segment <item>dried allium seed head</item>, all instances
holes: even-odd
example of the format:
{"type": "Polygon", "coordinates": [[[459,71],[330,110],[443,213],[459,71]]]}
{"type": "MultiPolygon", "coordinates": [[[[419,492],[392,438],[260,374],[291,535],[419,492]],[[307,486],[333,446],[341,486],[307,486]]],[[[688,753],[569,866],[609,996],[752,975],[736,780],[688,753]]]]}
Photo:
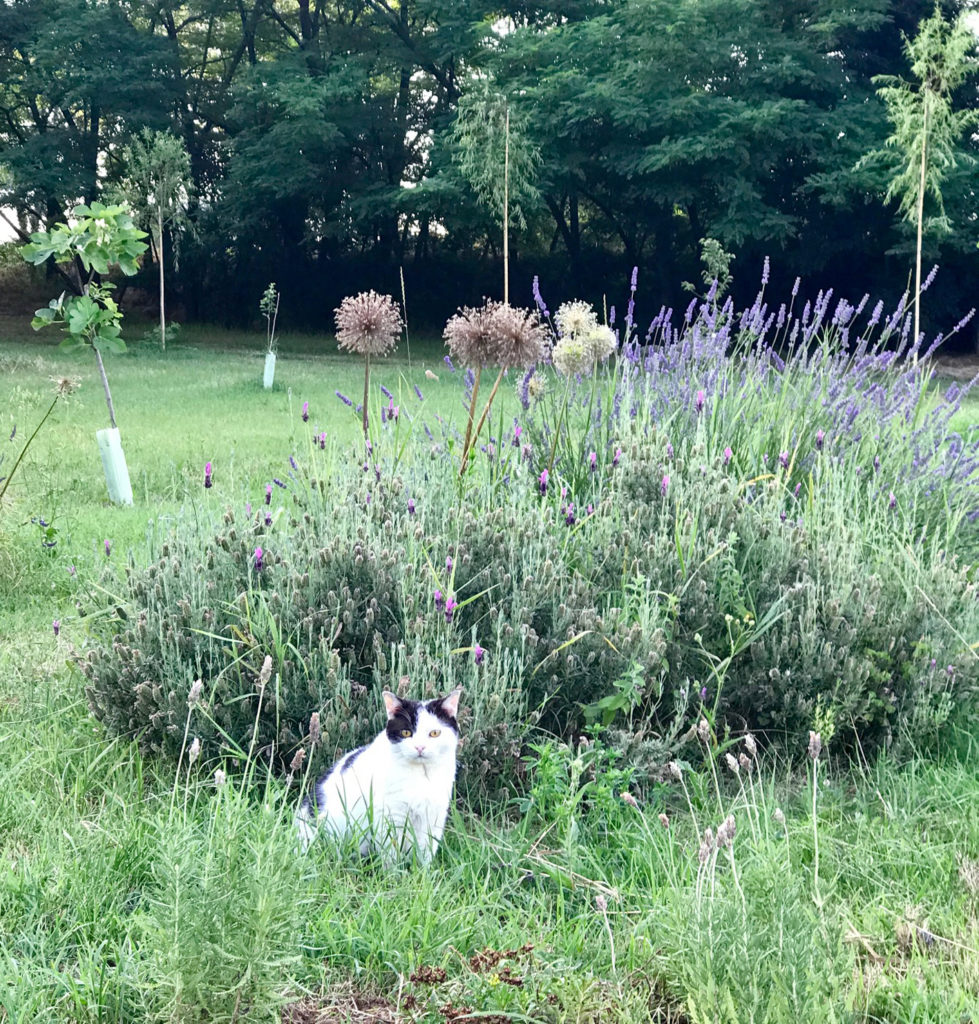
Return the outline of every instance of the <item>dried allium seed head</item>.
{"type": "Polygon", "coordinates": [[[754,758],[757,754],[757,747],[754,735],[749,733],[744,738],[744,743],[745,749],[749,757],[754,758]]]}
{"type": "Polygon", "coordinates": [[[593,363],[589,358],[584,340],[573,335],[569,335],[560,339],[552,351],[552,360],[555,367],[562,376],[567,377],[586,374],[591,370],[593,363]]]}
{"type": "Polygon", "coordinates": [[[50,379],[54,387],[55,394],[59,397],[67,397],[74,393],[80,386],[81,382],[78,378],[60,377],[51,377],[50,379]]]}
{"type": "Polygon", "coordinates": [[[718,827],[717,836],[717,845],[722,848],[727,848],[731,846],[736,832],[736,823],[733,815],[728,815],[722,824],[718,827]]]}
{"type": "Polygon", "coordinates": [[[815,762],[820,756],[822,748],[821,736],[817,731],[809,731],[808,756],[815,762]]]}
{"type": "Polygon", "coordinates": [[[202,689],[202,680],[200,679],[194,681],[190,689],[187,700],[188,706],[192,707],[199,702],[202,689]]]}
{"type": "Polygon", "coordinates": [[[200,755],[201,749],[201,744],[199,738],[195,736],[188,753],[189,764],[193,765],[200,755]]]}
{"type": "Polygon", "coordinates": [[[545,333],[535,312],[512,307],[507,304],[487,300],[481,308],[464,307],[447,322],[443,335],[454,360],[470,368],[479,368],[488,366],[513,367],[526,367],[534,365],[541,359],[544,349],[545,333]]]}
{"type": "Polygon", "coordinates": [[[784,813],[780,808],[776,808],[773,813],[773,817],[777,824],[784,827],[786,823],[786,819],[784,813]]]}
{"type": "Polygon", "coordinates": [[[697,733],[698,737],[705,745],[709,744],[711,735],[709,724],[706,719],[702,716],[697,725],[697,733]]]}
{"type": "Polygon", "coordinates": [[[272,673],[272,656],[266,655],[261,669],[259,675],[259,681],[260,687],[264,688],[268,683],[272,673]]]}
{"type": "Polygon", "coordinates": [[[304,748],[300,746],[297,750],[290,764],[289,769],[290,773],[296,774],[301,770],[306,756],[306,752],[304,748]]]}
{"type": "Polygon", "coordinates": [[[214,773],[214,786],[219,788],[226,784],[226,773],[221,769],[216,769],[214,773]]]}
{"type": "Polygon", "coordinates": [[[658,817],[659,822],[664,828],[668,829],[670,826],[670,820],[668,816],[664,813],[660,813],[658,817]]]}
{"type": "Polygon", "coordinates": [[[580,338],[590,333],[599,326],[596,314],[590,304],[580,299],[562,304],[558,309],[554,318],[559,333],[562,338],[580,338]]]}
{"type": "Polygon", "coordinates": [[[675,781],[682,781],[682,772],[679,765],[676,761],[670,761],[667,767],[670,777],[675,781]]]}
{"type": "Polygon", "coordinates": [[[739,754],[738,760],[740,767],[750,774],[752,770],[753,764],[752,760],[743,752],[739,754]]]}
{"type": "Polygon", "coordinates": [[[587,334],[584,339],[587,357],[592,364],[604,361],[616,350],[616,336],[608,326],[600,325],[587,334]]]}
{"type": "Polygon", "coordinates": [[[632,794],[627,791],[620,792],[620,799],[628,805],[634,808],[638,808],[638,802],[632,794]]]}
{"type": "Polygon", "coordinates": [[[728,752],[725,755],[725,761],[729,769],[737,776],[740,772],[740,768],[739,761],[734,757],[732,753],[728,752]]]}
{"type": "Polygon", "coordinates": [[[321,740],[321,734],[320,715],[318,711],[311,714],[309,725],[309,735],[310,741],[313,745],[317,745],[321,740]]]}
{"type": "Polygon", "coordinates": [[[401,317],[397,306],[390,296],[377,293],[371,290],[344,299],[335,311],[336,334],[339,348],[373,356],[386,355],[395,345],[401,332],[401,317]]]}
{"type": "Polygon", "coordinates": [[[604,914],[607,912],[607,901],[602,894],[598,894],[595,898],[595,902],[598,909],[604,914]]]}

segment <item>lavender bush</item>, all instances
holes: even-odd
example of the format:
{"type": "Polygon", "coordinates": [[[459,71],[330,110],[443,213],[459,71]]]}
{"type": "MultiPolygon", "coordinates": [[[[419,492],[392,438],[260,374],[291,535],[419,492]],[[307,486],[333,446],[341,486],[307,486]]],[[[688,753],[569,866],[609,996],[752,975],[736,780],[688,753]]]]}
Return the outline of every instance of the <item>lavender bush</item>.
{"type": "Polygon", "coordinates": [[[109,728],[166,755],[179,757],[194,681],[203,681],[193,715],[206,755],[259,750],[286,769],[302,749],[313,767],[369,737],[379,724],[375,690],[385,686],[432,694],[463,685],[468,706],[461,783],[473,795],[492,796],[519,779],[534,728],[573,738],[587,727],[600,729],[633,765],[655,774],[686,745],[701,749],[691,727],[704,719],[712,742],[749,728],[764,742],[793,750],[814,726],[837,751],[930,744],[975,717],[979,610],[973,572],[976,444],[947,433],[960,394],[937,392],[927,351],[909,362],[905,312],[869,314],[824,296],[800,313],[767,307],[763,296],[743,315],[709,297],[690,306],[678,327],[664,310],[640,344],[629,313],[616,359],[559,381],[546,363],[527,379],[525,413],[473,451],[472,466],[460,486],[449,445],[402,428],[410,413],[384,417],[368,452],[339,463],[315,436],[281,488],[271,484],[255,515],[229,511],[218,531],[202,533],[195,516],[179,526],[154,565],[129,573],[126,615],[82,663],[94,712],[109,728]],[[563,403],[568,401],[561,431],[548,395],[563,403]]]}

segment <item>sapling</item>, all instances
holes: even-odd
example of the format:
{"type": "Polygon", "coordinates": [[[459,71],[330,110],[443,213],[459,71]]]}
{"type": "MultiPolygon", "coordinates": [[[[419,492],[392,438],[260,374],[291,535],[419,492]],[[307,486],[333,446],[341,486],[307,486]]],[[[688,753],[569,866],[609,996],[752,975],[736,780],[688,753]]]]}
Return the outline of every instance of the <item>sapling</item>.
{"type": "MultiPolygon", "coordinates": [[[[77,206],[71,212],[72,224],[58,223],[48,231],[34,233],[20,251],[26,261],[40,265],[53,258],[56,264],[66,265],[62,272],[76,293],[70,296],[66,290],[35,313],[31,326],[36,330],[52,324],[61,324],[66,335],[59,347],[66,351],[76,351],[87,347],[93,351],[103,387],[112,431],[117,427],[111,393],[102,357],[102,350],[119,353],[127,350],[121,335],[122,314],[111,295],[114,285],[101,279],[115,266],[128,277],[137,273],[139,257],[147,250],[146,233],[136,228],[126,204],[106,205],[94,202],[77,206]]],[[[129,486],[126,472],[121,498],[113,494],[113,500],[131,504],[131,491],[125,496],[129,486]]],[[[113,492],[109,466],[106,462],[107,479],[113,492]]]]}

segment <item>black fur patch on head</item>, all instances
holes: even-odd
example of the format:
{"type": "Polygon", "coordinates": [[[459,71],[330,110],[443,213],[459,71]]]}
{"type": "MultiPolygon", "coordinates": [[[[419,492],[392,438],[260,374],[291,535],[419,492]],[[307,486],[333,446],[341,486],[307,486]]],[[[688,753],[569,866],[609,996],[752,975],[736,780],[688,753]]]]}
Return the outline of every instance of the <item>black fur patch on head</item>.
{"type": "Polygon", "coordinates": [[[401,735],[402,731],[409,730],[412,736],[417,730],[418,711],[420,706],[418,702],[399,698],[399,707],[389,719],[386,724],[386,732],[389,740],[393,743],[400,743],[409,738],[401,735]]]}
{"type": "Polygon", "coordinates": [[[435,700],[430,701],[425,704],[426,709],[440,721],[458,735],[459,730],[457,720],[443,705],[444,698],[440,698],[435,700]]]}

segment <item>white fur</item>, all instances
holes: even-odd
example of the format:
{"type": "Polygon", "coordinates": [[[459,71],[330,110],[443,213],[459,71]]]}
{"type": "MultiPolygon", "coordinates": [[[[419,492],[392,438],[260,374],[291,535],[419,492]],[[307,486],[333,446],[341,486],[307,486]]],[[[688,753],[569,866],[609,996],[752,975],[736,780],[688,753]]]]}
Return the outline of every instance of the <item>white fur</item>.
{"type": "MultiPolygon", "coordinates": [[[[402,852],[412,852],[422,864],[428,864],[436,852],[443,833],[456,773],[457,732],[423,706],[419,707],[417,727],[413,735],[394,744],[384,730],[343,770],[350,753],[345,755],[315,785],[315,806],[304,800],[295,817],[302,847],[305,851],[320,830],[338,842],[356,841],[363,856],[376,851],[387,866],[393,864],[402,852]]],[[[401,707],[397,697],[385,691],[384,697],[390,721],[401,707]]],[[[459,690],[440,702],[453,717],[457,714],[459,690]]]]}

